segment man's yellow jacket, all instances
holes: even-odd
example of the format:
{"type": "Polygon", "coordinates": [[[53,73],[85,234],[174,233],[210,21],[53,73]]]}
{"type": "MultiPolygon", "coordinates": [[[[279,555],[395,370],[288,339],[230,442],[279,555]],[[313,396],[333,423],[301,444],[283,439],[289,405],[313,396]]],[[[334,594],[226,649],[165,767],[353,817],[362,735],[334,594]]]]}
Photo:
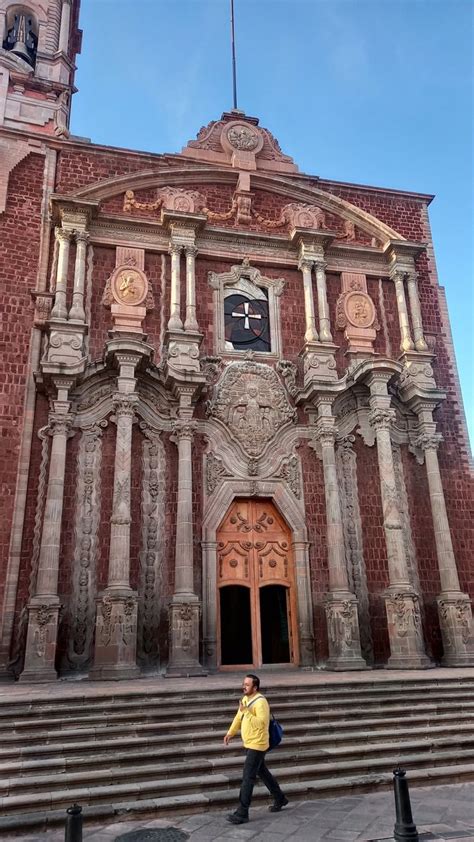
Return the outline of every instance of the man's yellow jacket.
{"type": "Polygon", "coordinates": [[[245,748],[263,751],[267,751],[269,747],[269,731],[270,709],[267,700],[262,696],[258,696],[255,701],[244,696],[241,702],[247,709],[242,712],[239,709],[228,731],[228,736],[235,736],[240,730],[243,743],[245,748]]]}

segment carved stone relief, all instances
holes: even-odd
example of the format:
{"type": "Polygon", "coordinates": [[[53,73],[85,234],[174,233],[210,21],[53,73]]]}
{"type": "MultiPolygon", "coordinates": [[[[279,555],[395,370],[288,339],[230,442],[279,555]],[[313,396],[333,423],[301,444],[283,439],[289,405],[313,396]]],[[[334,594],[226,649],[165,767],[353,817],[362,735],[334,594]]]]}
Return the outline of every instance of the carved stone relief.
{"type": "Polygon", "coordinates": [[[215,389],[215,395],[208,407],[208,416],[214,417],[220,420],[237,440],[244,451],[251,457],[259,457],[281,427],[295,418],[295,410],[290,406],[284,389],[274,370],[268,366],[250,361],[230,364],[225,371],[215,389]]]}
{"type": "Polygon", "coordinates": [[[278,478],[284,479],[287,484],[294,495],[299,500],[301,497],[301,480],[299,466],[299,461],[297,455],[293,455],[284,459],[283,459],[280,470],[276,476],[278,478]]]}
{"type": "Polygon", "coordinates": [[[338,299],[336,307],[336,324],[338,328],[345,331],[345,337],[349,344],[348,350],[357,352],[362,351],[373,353],[373,343],[376,337],[376,333],[380,328],[377,320],[375,306],[367,291],[366,275],[360,273],[348,272],[341,272],[342,292],[338,299]]]}
{"type": "MultiPolygon", "coordinates": [[[[41,458],[38,481],[31,560],[28,588],[28,597],[27,602],[33,597],[36,589],[36,584],[41,541],[43,518],[46,499],[47,482],[50,451],[50,429],[48,425],[39,429],[37,436],[41,442],[41,458]]],[[[21,611],[10,663],[10,667],[15,674],[21,672],[23,656],[26,640],[28,617],[26,602],[21,611]]]]}
{"type": "Polygon", "coordinates": [[[362,654],[368,664],[373,664],[374,660],[373,643],[370,622],[369,598],[363,549],[362,528],[358,494],[356,454],[353,448],[355,437],[349,434],[339,442],[336,452],[336,459],[342,512],[345,548],[348,565],[349,590],[357,596],[358,605],[360,641],[362,654]]]}
{"type": "Polygon", "coordinates": [[[399,512],[402,527],[402,531],[405,550],[411,585],[417,594],[420,595],[421,591],[418,570],[415,547],[413,542],[408,504],[408,498],[404,476],[403,465],[400,446],[392,442],[392,451],[399,512]]]}
{"type": "Polygon", "coordinates": [[[159,643],[158,638],[160,618],[163,568],[165,555],[165,532],[166,456],[163,443],[158,432],[141,422],[140,426],[143,433],[142,452],[142,531],[140,563],[139,603],[137,648],[139,661],[145,665],[157,664],[159,657],[159,643]]]}
{"type": "Polygon", "coordinates": [[[216,489],[221,483],[223,478],[231,476],[231,475],[227,470],[221,458],[215,456],[213,452],[210,452],[206,457],[206,490],[209,495],[213,494],[216,489]]]}
{"type": "Polygon", "coordinates": [[[100,521],[100,489],[101,439],[103,430],[107,424],[106,420],[82,430],[77,460],[77,480],[74,553],[72,594],[69,608],[70,622],[70,635],[68,645],[68,659],[70,666],[76,669],[86,667],[90,662],[92,655],[92,640],[94,628],[96,584],[97,540],[100,521]]]}

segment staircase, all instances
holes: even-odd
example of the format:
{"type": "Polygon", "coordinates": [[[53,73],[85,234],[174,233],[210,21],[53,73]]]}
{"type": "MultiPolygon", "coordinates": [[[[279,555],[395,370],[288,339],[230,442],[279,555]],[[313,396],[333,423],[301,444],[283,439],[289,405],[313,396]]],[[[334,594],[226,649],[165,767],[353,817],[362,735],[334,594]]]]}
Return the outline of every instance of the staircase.
{"type": "MultiPolygon", "coordinates": [[[[115,684],[112,695],[99,686],[85,696],[78,686],[68,688],[69,695],[55,698],[51,692],[15,700],[13,694],[3,694],[0,705],[0,831],[45,827],[64,821],[65,809],[76,801],[83,806],[84,818],[94,820],[176,812],[189,813],[235,805],[243,760],[238,738],[225,750],[221,740],[237,708],[237,695],[227,676],[224,686],[209,685],[209,678],[177,686],[159,679],[122,687],[115,684]]],[[[391,785],[393,768],[399,764],[408,770],[411,784],[431,784],[474,780],[474,674],[464,670],[461,678],[436,678],[427,674],[415,679],[385,677],[331,681],[331,676],[304,674],[270,677],[264,683],[275,714],[284,726],[284,742],[268,756],[268,764],[290,799],[347,794],[391,785]]],[[[257,786],[254,798],[268,798],[267,790],[257,786]]],[[[234,682],[238,689],[241,675],[234,682]]]]}

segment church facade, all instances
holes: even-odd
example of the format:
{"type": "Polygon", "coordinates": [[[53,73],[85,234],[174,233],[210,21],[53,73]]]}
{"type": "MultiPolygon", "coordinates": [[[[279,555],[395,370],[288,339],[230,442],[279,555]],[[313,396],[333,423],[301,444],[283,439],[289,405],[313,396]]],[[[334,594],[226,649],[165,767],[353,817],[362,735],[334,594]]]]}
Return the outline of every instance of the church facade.
{"type": "Polygon", "coordinates": [[[3,507],[0,544],[1,668],[25,681],[47,681],[74,671],[95,678],[132,677],[145,670],[177,675],[270,665],[337,670],[474,665],[471,598],[474,592],[472,470],[444,292],[438,282],[428,217],[431,196],[331,181],[302,173],[259,120],[233,110],[202,128],[179,154],[151,154],[97,145],[70,135],[68,128],[76,53],[81,49],[77,0],[31,0],[25,5],[0,0],[0,288],[4,333],[1,359],[3,507]]]}

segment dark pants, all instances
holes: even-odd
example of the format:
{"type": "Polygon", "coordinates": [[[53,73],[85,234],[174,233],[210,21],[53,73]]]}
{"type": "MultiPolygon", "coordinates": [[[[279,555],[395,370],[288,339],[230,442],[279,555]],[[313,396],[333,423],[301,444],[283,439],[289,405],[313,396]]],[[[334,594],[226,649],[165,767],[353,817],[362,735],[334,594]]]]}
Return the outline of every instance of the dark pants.
{"type": "Polygon", "coordinates": [[[236,813],[241,816],[248,817],[248,813],[251,802],[253,790],[257,776],[263,782],[276,801],[281,801],[284,797],[279,785],[268,769],[265,764],[265,751],[260,751],[252,749],[246,749],[246,757],[244,765],[242,781],[239,798],[239,806],[236,813]]]}

